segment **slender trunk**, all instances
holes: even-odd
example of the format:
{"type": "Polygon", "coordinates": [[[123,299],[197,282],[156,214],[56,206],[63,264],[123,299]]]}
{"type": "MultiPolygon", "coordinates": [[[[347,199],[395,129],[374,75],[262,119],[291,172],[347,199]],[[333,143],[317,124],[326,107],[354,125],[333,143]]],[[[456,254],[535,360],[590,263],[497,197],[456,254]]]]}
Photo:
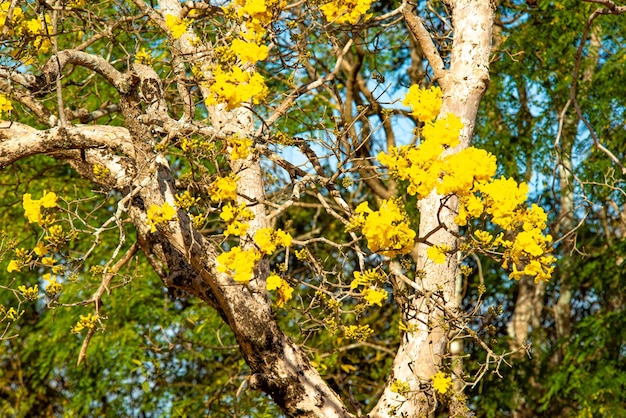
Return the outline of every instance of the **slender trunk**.
{"type": "MultiPolygon", "coordinates": [[[[432,416],[437,406],[436,396],[431,387],[431,377],[439,371],[443,361],[448,355],[448,340],[445,325],[448,313],[454,313],[458,308],[455,293],[458,264],[456,256],[449,257],[444,264],[435,264],[426,256],[427,244],[417,244],[418,291],[403,312],[404,320],[411,331],[403,336],[393,364],[391,377],[379,401],[371,413],[370,417],[415,416],[432,416]],[[397,379],[409,384],[412,391],[404,396],[391,391],[391,383],[397,379]]],[[[473,132],[479,103],[488,84],[489,76],[488,72],[494,11],[488,0],[461,0],[450,2],[454,35],[450,67],[445,76],[440,82],[443,92],[443,104],[441,115],[453,113],[460,117],[464,124],[461,134],[461,144],[451,152],[457,152],[469,145],[473,132]]],[[[428,241],[433,244],[446,245],[452,249],[458,248],[455,233],[459,230],[454,222],[457,212],[457,199],[445,199],[434,192],[417,203],[420,212],[419,237],[429,234],[428,241]]]]}

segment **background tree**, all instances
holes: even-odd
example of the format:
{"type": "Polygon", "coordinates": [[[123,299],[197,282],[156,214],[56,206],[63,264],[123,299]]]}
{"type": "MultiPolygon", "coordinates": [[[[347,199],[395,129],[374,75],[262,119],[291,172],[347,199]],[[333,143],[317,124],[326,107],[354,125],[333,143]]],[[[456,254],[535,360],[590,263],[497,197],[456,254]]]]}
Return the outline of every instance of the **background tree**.
{"type": "MultiPolygon", "coordinates": [[[[503,320],[495,306],[478,318],[485,295],[494,306],[511,299],[507,276],[521,280],[520,291],[548,295],[547,287],[531,283],[548,279],[553,268],[542,209],[526,205],[525,185],[495,177],[495,157],[470,146],[481,98],[488,84],[495,4],[480,0],[411,5],[334,1],[322,4],[240,1],[226,4],[130,1],[126,2],[2,2],[0,9],[3,50],[0,65],[0,108],[7,121],[0,126],[0,161],[3,183],[6,277],[2,292],[3,352],[3,410],[12,415],[80,414],[213,415],[278,415],[277,405],[288,416],[426,416],[445,409],[455,416],[468,413],[463,391],[506,359],[492,350],[492,322],[503,320]],[[462,287],[471,278],[479,254],[491,258],[490,281],[473,287],[461,309],[462,287]],[[448,345],[462,339],[476,360],[461,362],[448,345]],[[273,403],[251,388],[265,392],[273,403]]],[[[562,212],[560,229],[571,230],[570,208],[545,200],[562,212]]],[[[538,398],[533,393],[517,391],[521,411],[538,398]]],[[[524,338],[514,333],[505,351],[517,351],[524,338]]],[[[621,8],[607,2],[602,13],[621,13],[621,8]]],[[[501,412],[500,397],[483,403],[501,412]]],[[[562,281],[555,293],[568,305],[562,281]]],[[[501,13],[505,20],[516,14],[514,5],[501,13]]],[[[524,307],[519,294],[512,318],[524,307]]],[[[548,401],[556,392],[537,391],[548,401]]]]}

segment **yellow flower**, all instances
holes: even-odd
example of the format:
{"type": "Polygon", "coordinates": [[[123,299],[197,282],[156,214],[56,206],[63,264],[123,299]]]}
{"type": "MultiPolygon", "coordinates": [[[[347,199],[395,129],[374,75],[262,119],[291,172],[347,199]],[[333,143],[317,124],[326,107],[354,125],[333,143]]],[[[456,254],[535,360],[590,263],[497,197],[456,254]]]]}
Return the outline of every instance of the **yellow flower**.
{"type": "Polygon", "coordinates": [[[382,289],[370,287],[363,290],[362,293],[363,298],[368,302],[368,305],[377,305],[382,307],[382,303],[387,300],[388,292],[382,289]]]}
{"type": "Polygon", "coordinates": [[[20,272],[23,267],[23,263],[21,263],[17,260],[11,260],[8,265],[7,270],[9,273],[16,272],[14,271],[20,272]]]}
{"type": "Polygon", "coordinates": [[[354,278],[351,283],[350,286],[351,289],[355,289],[360,285],[364,286],[368,286],[372,283],[374,283],[381,280],[380,274],[374,269],[370,269],[362,273],[356,270],[353,274],[354,278]]]}
{"type": "Polygon", "coordinates": [[[320,7],[320,9],[324,14],[328,21],[339,24],[345,23],[356,24],[362,16],[367,19],[371,16],[366,14],[373,0],[333,0],[320,7]]]}
{"type": "Polygon", "coordinates": [[[427,255],[430,260],[437,264],[443,264],[446,258],[446,254],[450,251],[450,247],[446,245],[432,245],[427,250],[427,255]]]}
{"type": "Polygon", "coordinates": [[[80,332],[84,329],[91,329],[91,330],[95,329],[99,316],[91,313],[85,316],[80,314],[79,320],[75,326],[71,328],[71,331],[74,335],[80,332]]]}
{"type": "Polygon", "coordinates": [[[165,23],[168,28],[171,32],[173,38],[176,39],[180,38],[187,30],[192,21],[186,19],[182,20],[178,17],[171,14],[167,14],[165,23]]]}
{"type": "Polygon", "coordinates": [[[375,332],[367,325],[351,325],[344,328],[344,335],[346,339],[353,340],[364,341],[371,336],[375,332]]]}
{"type": "Polygon", "coordinates": [[[409,90],[402,103],[406,106],[410,107],[412,111],[412,115],[422,122],[427,122],[436,118],[442,105],[442,92],[440,88],[435,86],[425,89],[420,88],[419,85],[412,85],[409,90]]]}
{"type": "Polygon", "coordinates": [[[292,243],[292,238],[290,234],[285,232],[280,229],[275,230],[272,228],[261,228],[255,232],[254,240],[262,253],[267,254],[273,254],[278,246],[286,247],[290,247],[292,243]]]}
{"type": "Polygon", "coordinates": [[[46,293],[48,293],[50,296],[54,296],[59,293],[62,289],[62,285],[53,277],[48,273],[43,275],[44,280],[45,280],[49,281],[45,289],[46,293]]]}
{"type": "Polygon", "coordinates": [[[229,203],[223,207],[219,217],[229,224],[224,232],[225,236],[233,235],[241,237],[245,236],[249,227],[248,221],[254,219],[254,215],[251,210],[247,208],[245,203],[242,203],[239,207],[234,206],[230,203],[229,203]]]}
{"type": "Polygon", "coordinates": [[[135,61],[140,64],[148,65],[152,65],[154,60],[153,61],[152,55],[151,53],[147,51],[142,47],[135,55],[135,61]]]}
{"type": "Polygon", "coordinates": [[[410,392],[410,385],[406,382],[396,379],[395,378],[390,387],[390,391],[404,396],[405,395],[409,392],[410,392]]]}
{"type": "Polygon", "coordinates": [[[456,147],[459,143],[460,132],[463,127],[463,124],[459,117],[450,113],[443,118],[438,118],[437,120],[426,123],[422,130],[422,134],[426,141],[431,141],[446,147],[456,147]]]}
{"type": "Polygon", "coordinates": [[[431,377],[433,384],[433,388],[441,394],[445,394],[452,386],[452,379],[443,372],[438,372],[431,377]]]}
{"type": "Polygon", "coordinates": [[[147,212],[147,224],[151,226],[150,233],[155,233],[157,225],[164,224],[174,219],[175,219],[176,210],[171,206],[170,206],[168,202],[164,202],[160,207],[153,203],[147,212]]]}
{"type": "Polygon", "coordinates": [[[30,223],[36,223],[42,226],[47,225],[52,222],[51,218],[42,215],[41,210],[42,207],[47,208],[52,208],[57,206],[57,195],[53,192],[44,191],[42,198],[37,200],[32,199],[32,195],[29,193],[24,194],[23,199],[23,207],[25,211],[25,215],[29,222],[30,223]]]}
{"type": "MultiPolygon", "coordinates": [[[[6,114],[12,110],[13,110],[13,107],[11,102],[5,95],[1,94],[0,95],[0,117],[3,117],[4,114],[6,114]]],[[[4,21],[1,14],[0,15],[0,22],[4,21]]],[[[0,28],[1,30],[1,25],[0,28]]]]}
{"type": "Polygon", "coordinates": [[[268,277],[266,284],[267,291],[278,290],[276,303],[277,307],[283,307],[285,303],[291,300],[294,289],[289,285],[287,281],[283,279],[277,275],[273,274],[268,277]]]}
{"type": "Polygon", "coordinates": [[[176,206],[182,209],[187,210],[191,207],[197,204],[200,200],[200,198],[194,198],[188,190],[175,196],[175,202],[176,206]]]}
{"type": "Polygon", "coordinates": [[[474,234],[478,240],[481,245],[489,245],[493,239],[493,237],[489,232],[480,230],[475,230],[474,234]]]}
{"type": "Polygon", "coordinates": [[[237,196],[236,192],[237,184],[238,177],[231,174],[227,177],[220,177],[215,180],[209,187],[209,192],[212,201],[235,200],[237,196]]]}
{"type": "Polygon", "coordinates": [[[247,282],[251,280],[256,262],[261,258],[261,254],[257,251],[253,250],[243,250],[239,247],[233,247],[230,251],[220,254],[216,259],[218,272],[230,274],[234,280],[238,282],[247,282]]]}
{"type": "Polygon", "coordinates": [[[28,287],[22,285],[18,287],[18,290],[27,300],[32,301],[37,299],[39,294],[39,290],[38,285],[35,285],[31,287],[26,288],[28,287]]]}
{"type": "Polygon", "coordinates": [[[230,157],[231,161],[247,158],[250,152],[250,148],[253,144],[253,141],[247,138],[241,138],[237,135],[234,135],[227,139],[227,144],[231,149],[230,153],[230,157]]]}
{"type": "Polygon", "coordinates": [[[41,257],[47,254],[48,253],[48,249],[46,245],[42,242],[44,241],[39,241],[35,247],[34,246],[34,251],[37,256],[41,257]]]}
{"type": "Polygon", "coordinates": [[[256,63],[257,61],[261,61],[267,58],[268,54],[268,47],[265,45],[258,45],[253,42],[249,42],[239,39],[234,39],[230,47],[231,51],[244,63],[256,63]]]}
{"type": "Polygon", "coordinates": [[[367,203],[359,205],[356,210],[357,215],[351,224],[356,227],[361,227],[362,232],[368,242],[368,246],[372,252],[376,252],[382,255],[393,257],[400,254],[407,254],[413,247],[416,234],[411,228],[405,215],[394,200],[382,200],[379,211],[373,211],[368,207],[367,203]]]}
{"type": "Polygon", "coordinates": [[[262,76],[256,72],[246,71],[236,65],[229,71],[225,71],[218,67],[213,71],[213,83],[208,87],[212,95],[207,98],[205,102],[206,106],[212,106],[220,104],[226,104],[226,109],[231,110],[238,107],[243,103],[251,101],[256,104],[260,103],[268,93],[268,89],[262,76]]]}

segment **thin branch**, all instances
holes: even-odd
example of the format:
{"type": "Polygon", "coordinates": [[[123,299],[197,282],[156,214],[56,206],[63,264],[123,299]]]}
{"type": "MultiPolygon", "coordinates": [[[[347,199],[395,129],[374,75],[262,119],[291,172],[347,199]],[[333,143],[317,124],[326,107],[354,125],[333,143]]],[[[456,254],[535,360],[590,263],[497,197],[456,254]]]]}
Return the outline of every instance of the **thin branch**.
{"type": "Polygon", "coordinates": [[[402,7],[402,13],[405,19],[408,28],[418,41],[423,52],[432,67],[435,78],[445,91],[447,87],[448,72],[446,69],[443,61],[429,33],[424,26],[421,19],[414,14],[414,9],[410,8],[407,1],[405,0],[402,7]]]}

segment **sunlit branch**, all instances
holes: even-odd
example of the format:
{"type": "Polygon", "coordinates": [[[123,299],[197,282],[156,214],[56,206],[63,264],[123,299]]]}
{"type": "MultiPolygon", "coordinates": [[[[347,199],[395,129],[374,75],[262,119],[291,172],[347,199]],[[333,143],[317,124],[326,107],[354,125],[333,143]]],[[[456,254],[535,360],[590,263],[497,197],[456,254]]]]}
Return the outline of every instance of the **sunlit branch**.
{"type": "Polygon", "coordinates": [[[445,91],[448,87],[447,76],[448,72],[446,69],[442,59],[433,41],[431,36],[424,26],[420,18],[415,15],[414,8],[410,7],[407,1],[404,1],[402,9],[402,13],[406,21],[408,28],[418,41],[433,70],[436,79],[445,91]]]}

